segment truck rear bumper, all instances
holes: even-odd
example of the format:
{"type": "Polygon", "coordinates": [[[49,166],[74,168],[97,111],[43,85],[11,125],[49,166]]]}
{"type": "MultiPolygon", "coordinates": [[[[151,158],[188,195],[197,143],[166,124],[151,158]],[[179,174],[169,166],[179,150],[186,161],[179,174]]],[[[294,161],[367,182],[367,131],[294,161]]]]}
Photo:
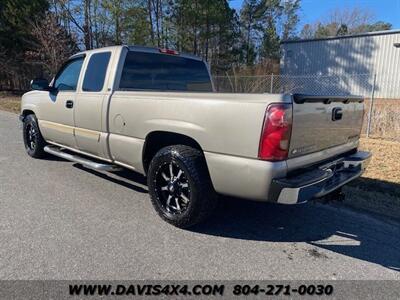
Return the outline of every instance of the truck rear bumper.
{"type": "Polygon", "coordinates": [[[352,155],[346,156],[304,172],[282,178],[272,180],[268,200],[274,202],[285,204],[296,204],[305,202],[310,199],[322,197],[341,187],[345,184],[361,176],[368,164],[372,155],[368,152],[360,151],[352,155]]]}

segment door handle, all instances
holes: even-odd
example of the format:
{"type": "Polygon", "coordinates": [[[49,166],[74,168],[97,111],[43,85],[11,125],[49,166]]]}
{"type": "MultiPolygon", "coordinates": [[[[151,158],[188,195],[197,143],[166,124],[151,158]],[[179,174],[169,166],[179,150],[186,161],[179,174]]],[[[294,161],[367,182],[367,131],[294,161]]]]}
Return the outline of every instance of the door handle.
{"type": "Polygon", "coordinates": [[[74,102],[71,100],[67,100],[65,105],[67,109],[68,108],[70,109],[73,108],[73,106],[74,102]]]}

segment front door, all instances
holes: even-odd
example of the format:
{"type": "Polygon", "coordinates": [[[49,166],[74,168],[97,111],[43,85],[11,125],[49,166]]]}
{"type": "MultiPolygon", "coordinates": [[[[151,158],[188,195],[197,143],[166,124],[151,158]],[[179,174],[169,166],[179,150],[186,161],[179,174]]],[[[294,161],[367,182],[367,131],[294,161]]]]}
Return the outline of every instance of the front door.
{"type": "Polygon", "coordinates": [[[71,147],[76,147],[76,144],[74,136],[74,111],[77,86],[84,58],[85,57],[81,56],[70,60],[65,64],[57,75],[52,85],[53,89],[52,91],[48,93],[48,101],[41,108],[41,118],[39,121],[40,128],[45,139],[59,144],[71,147]]]}

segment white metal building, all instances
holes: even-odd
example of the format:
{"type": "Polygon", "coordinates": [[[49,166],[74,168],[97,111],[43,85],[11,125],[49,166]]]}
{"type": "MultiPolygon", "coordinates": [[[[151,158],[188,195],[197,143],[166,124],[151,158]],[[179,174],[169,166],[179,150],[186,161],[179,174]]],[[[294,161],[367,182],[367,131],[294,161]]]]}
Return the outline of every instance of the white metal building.
{"type": "Polygon", "coordinates": [[[281,64],[281,75],[303,78],[301,89],[305,90],[313,88],[320,84],[322,89],[326,87],[335,85],[335,89],[346,94],[352,94],[369,95],[374,88],[376,98],[400,98],[400,30],[390,30],[356,35],[317,39],[285,41],[281,44],[282,55],[281,64]],[[304,78],[309,78],[308,83],[304,78]]]}

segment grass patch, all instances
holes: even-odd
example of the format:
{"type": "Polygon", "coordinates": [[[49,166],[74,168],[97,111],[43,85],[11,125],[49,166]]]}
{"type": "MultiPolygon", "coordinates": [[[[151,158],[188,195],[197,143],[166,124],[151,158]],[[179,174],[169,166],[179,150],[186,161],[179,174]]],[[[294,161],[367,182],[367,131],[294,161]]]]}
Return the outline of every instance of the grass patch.
{"type": "Polygon", "coordinates": [[[344,191],[346,195],[345,203],[353,207],[367,210],[398,219],[400,218],[400,143],[396,142],[379,139],[369,139],[361,138],[360,149],[367,151],[372,152],[372,158],[366,171],[361,178],[353,181],[344,187],[344,191]]]}
{"type": "Polygon", "coordinates": [[[372,152],[373,155],[370,164],[363,177],[384,181],[395,184],[400,184],[400,143],[398,142],[379,139],[371,139],[361,138],[361,149],[367,151],[372,152]]]}
{"type": "Polygon", "coordinates": [[[19,113],[20,111],[21,101],[21,97],[13,96],[4,96],[0,94],[0,110],[2,110],[15,113],[19,113]]]}

